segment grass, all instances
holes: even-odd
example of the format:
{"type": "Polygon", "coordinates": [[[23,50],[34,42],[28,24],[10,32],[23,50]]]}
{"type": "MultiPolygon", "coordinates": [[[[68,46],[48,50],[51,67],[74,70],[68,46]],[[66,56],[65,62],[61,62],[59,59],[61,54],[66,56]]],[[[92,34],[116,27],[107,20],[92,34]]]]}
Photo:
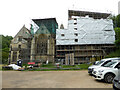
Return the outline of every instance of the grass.
{"type": "Polygon", "coordinates": [[[45,68],[43,67],[50,68],[56,68],[56,66],[52,64],[46,64],[48,65],[42,64],[44,65],[39,66],[41,67],[45,68]]]}
{"type": "Polygon", "coordinates": [[[69,71],[82,70],[87,70],[90,65],[91,64],[87,64],[73,65],[61,65],[60,64],[61,68],[57,68],[56,66],[52,64],[47,64],[49,65],[41,65],[41,67],[39,68],[35,68],[27,70],[24,71],[69,71]],[[42,69],[41,70],[41,68],[42,68],[42,69]],[[44,68],[45,68],[45,69],[44,70],[44,68]]]}
{"type": "Polygon", "coordinates": [[[0,64],[0,71],[2,71],[2,64],[0,64]]]}
{"type": "Polygon", "coordinates": [[[75,69],[65,70],[60,69],[56,70],[44,69],[42,70],[39,69],[35,70],[23,70],[26,71],[77,71],[83,70],[85,69],[73,70],[75,69]]]}
{"type": "Polygon", "coordinates": [[[82,64],[78,65],[72,65],[74,66],[68,65],[62,65],[63,68],[76,68],[85,69],[89,69],[87,68],[91,65],[89,64],[82,64]]]}
{"type": "Polygon", "coordinates": [[[81,65],[76,65],[82,69],[88,69],[88,67],[92,64],[79,64],[81,65]]]}
{"type": "MultiPolygon", "coordinates": [[[[73,65],[60,65],[60,68],[57,68],[57,66],[53,64],[48,64],[46,65],[44,64],[39,67],[41,68],[35,67],[32,68],[34,69],[27,69],[22,71],[69,71],[82,70],[87,70],[88,68],[91,64],[87,64],[73,65]]],[[[2,70],[2,66],[1,65],[0,70],[2,70]]],[[[5,70],[4,70],[2,71],[7,71],[5,70]]],[[[26,64],[25,66],[27,66],[26,64]]]]}
{"type": "Polygon", "coordinates": [[[76,65],[62,65],[62,68],[76,68],[76,65]]]}

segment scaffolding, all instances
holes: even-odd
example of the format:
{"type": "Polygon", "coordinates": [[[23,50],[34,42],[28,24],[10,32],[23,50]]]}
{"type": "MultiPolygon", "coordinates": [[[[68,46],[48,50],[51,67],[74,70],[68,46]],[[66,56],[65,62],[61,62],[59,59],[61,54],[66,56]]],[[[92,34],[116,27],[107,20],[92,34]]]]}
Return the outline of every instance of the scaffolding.
{"type": "Polygon", "coordinates": [[[84,11],[68,10],[68,29],[57,29],[56,34],[56,61],[61,61],[64,65],[66,62],[66,60],[69,61],[72,59],[73,60],[75,64],[86,63],[96,60],[100,60],[100,59],[104,58],[104,56],[108,55],[110,52],[114,50],[115,33],[113,29],[113,23],[111,19],[108,18],[112,15],[108,13],[106,13],[90,12],[84,11]],[[72,55],[71,54],[75,55],[71,58],[68,58],[68,55],[72,55]]]}

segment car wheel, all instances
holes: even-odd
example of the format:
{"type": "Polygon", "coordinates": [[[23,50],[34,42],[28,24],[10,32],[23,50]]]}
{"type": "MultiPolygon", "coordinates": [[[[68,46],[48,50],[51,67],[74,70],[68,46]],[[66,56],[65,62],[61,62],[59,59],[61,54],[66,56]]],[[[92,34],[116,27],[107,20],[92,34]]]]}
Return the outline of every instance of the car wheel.
{"type": "Polygon", "coordinates": [[[115,76],[112,74],[106,74],[104,78],[105,82],[109,83],[113,83],[112,82],[115,76]]]}

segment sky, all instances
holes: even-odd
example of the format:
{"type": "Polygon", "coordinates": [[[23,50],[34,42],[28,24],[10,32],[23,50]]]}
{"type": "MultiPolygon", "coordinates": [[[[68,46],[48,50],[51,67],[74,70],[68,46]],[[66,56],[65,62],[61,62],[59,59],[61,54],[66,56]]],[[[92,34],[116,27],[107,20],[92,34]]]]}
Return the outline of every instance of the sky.
{"type": "Polygon", "coordinates": [[[1,0],[0,3],[0,34],[5,35],[13,36],[14,37],[19,31],[23,26],[24,25],[29,29],[32,22],[31,18],[32,19],[36,19],[49,18],[56,18],[57,21],[59,26],[59,28],[62,23],[66,29],[67,28],[68,20],[68,10],[73,9],[74,11],[74,9],[86,11],[94,11],[101,12],[112,13],[113,15],[117,15],[118,13],[118,1],[120,1],[120,0],[1,0]]]}

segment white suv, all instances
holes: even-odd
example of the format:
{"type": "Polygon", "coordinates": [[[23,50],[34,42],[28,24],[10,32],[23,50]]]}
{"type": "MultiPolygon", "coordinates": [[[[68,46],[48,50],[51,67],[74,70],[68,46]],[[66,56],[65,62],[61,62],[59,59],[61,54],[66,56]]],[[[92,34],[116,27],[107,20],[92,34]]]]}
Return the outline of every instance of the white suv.
{"type": "Polygon", "coordinates": [[[120,60],[120,58],[105,58],[107,59],[103,59],[99,61],[96,65],[92,65],[88,67],[88,73],[91,74],[92,74],[93,70],[102,66],[108,63],[109,62],[111,62],[111,60],[120,60]]]}
{"type": "Polygon", "coordinates": [[[102,66],[99,68],[94,69],[92,74],[94,74],[92,75],[96,78],[95,79],[99,80],[103,80],[108,83],[112,83],[112,82],[114,78],[118,73],[118,66],[120,65],[120,61],[118,60],[114,60],[110,62],[109,62],[103,66],[102,66]]]}

